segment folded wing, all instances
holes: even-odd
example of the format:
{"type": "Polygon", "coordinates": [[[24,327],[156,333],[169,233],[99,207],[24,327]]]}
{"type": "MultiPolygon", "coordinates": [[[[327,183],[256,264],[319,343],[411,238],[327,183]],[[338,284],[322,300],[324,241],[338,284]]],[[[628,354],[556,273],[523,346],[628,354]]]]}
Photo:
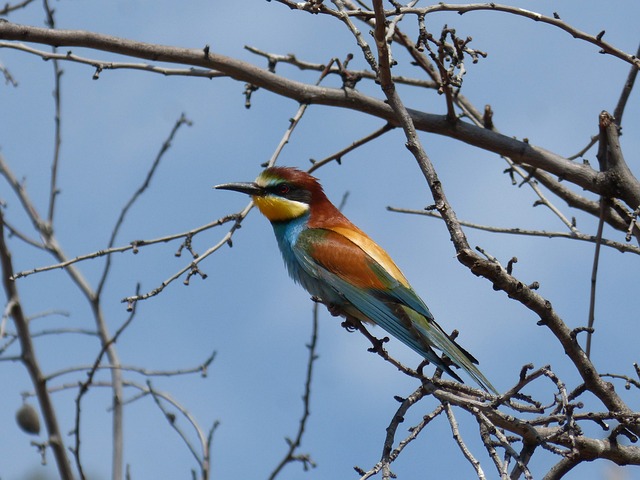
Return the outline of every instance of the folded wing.
{"type": "Polygon", "coordinates": [[[463,368],[475,381],[486,389],[495,392],[495,389],[474,364],[477,360],[448,337],[441,327],[437,324],[428,308],[413,290],[403,275],[385,251],[359,230],[338,227],[333,228],[313,228],[305,230],[298,238],[295,254],[306,273],[330,286],[353,307],[363,315],[412,348],[432,363],[441,368],[457,380],[462,381],[458,375],[433,351],[432,347],[444,352],[458,366],[463,368]]]}

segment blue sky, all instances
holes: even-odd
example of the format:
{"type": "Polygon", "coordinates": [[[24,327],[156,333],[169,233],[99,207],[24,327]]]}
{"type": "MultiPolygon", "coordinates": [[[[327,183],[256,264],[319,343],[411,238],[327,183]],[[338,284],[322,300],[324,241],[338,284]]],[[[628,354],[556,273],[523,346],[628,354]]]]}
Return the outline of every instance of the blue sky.
{"type": "MultiPolygon", "coordinates": [[[[184,112],[194,125],[180,129],[150,188],[130,212],[116,245],[188,230],[245,207],[246,197],[210,189],[213,184],[254,179],[284,133],[298,104],[262,90],[254,93],[251,110],[244,109],[243,85],[230,80],[168,77],[137,71],[104,71],[97,82],[88,66],[63,63],[62,92],[63,136],[56,236],[70,258],[104,248],[121,208],[140,183],[177,118],[184,112]]],[[[154,386],[170,393],[205,426],[221,421],[213,442],[213,474],[219,478],[266,478],[285,452],[284,436],[294,436],[300,415],[312,310],[308,295],[287,278],[269,223],[253,211],[235,236],[233,249],[224,248],[200,264],[208,279],[192,278],[189,288],[175,281],[162,294],[139,304],[136,318],[117,345],[123,363],[159,370],[192,367],[217,351],[207,377],[153,378],[154,386]]],[[[513,385],[523,364],[550,365],[571,386],[578,380],[559,346],[531,314],[457,263],[445,226],[436,220],[387,212],[387,205],[420,209],[433,201],[400,131],[394,131],[315,173],[336,203],[349,191],[345,214],[387,249],[445,329],[460,329],[460,343],[480,359],[483,372],[501,391],[513,385]]],[[[468,64],[462,92],[479,108],[491,103],[496,125],[503,132],[567,156],[579,151],[596,132],[599,111],[613,111],[630,66],[552,27],[502,13],[474,12],[463,15],[437,14],[427,17],[427,27],[437,32],[445,23],[474,38],[471,46],[490,53],[476,65],[468,64]]],[[[244,45],[320,63],[355,53],[351,68],[366,68],[353,37],[336,20],[294,11],[274,2],[166,2],[55,2],[58,28],[92,30],[143,41],[197,48],[209,44],[213,51],[263,65],[244,45]]],[[[386,427],[397,407],[394,395],[408,396],[417,386],[367,350],[366,340],[341,328],[338,321],[322,310],[310,418],[301,451],[310,453],[319,467],[303,474],[299,465],[288,466],[279,478],[357,478],[353,465],[368,469],[378,461],[386,427]]],[[[421,135],[459,218],[496,226],[562,230],[562,225],[547,209],[530,207],[536,199],[529,189],[512,187],[499,157],[435,135],[421,135]]],[[[43,214],[46,210],[53,137],[52,65],[36,57],[2,48],[0,60],[19,82],[18,88],[0,84],[0,97],[5,113],[0,119],[0,150],[43,214]]],[[[525,282],[540,281],[540,293],[550,300],[571,328],[586,324],[593,245],[562,240],[507,236],[467,230],[471,246],[479,245],[503,262],[516,255],[515,274],[525,282]]],[[[632,375],[631,363],[638,360],[637,257],[604,249],[601,258],[593,359],[599,369],[632,375]]],[[[125,457],[134,478],[188,478],[194,460],[149,397],[126,407],[125,457]]],[[[380,127],[383,122],[348,111],[311,105],[278,162],[307,169],[310,158],[321,159],[380,127]]],[[[144,292],[152,289],[185,265],[189,257],[175,258],[176,242],[113,256],[114,268],[102,302],[112,332],[128,317],[120,299],[134,293],[137,281],[144,292]]],[[[18,363],[0,362],[0,452],[0,478],[12,480],[37,472],[56,478],[51,455],[45,468],[13,419],[23,392],[32,390],[25,370],[18,363]]],[[[636,52],[638,3],[575,1],[553,4],[525,1],[511,3],[549,15],[556,10],[565,21],[593,34],[605,29],[607,41],[626,52],[636,52]]],[[[51,315],[33,322],[33,329],[93,326],[91,311],[64,272],[53,270],[17,282],[28,314],[63,310],[69,316],[51,315]]],[[[459,452],[442,417],[394,463],[394,472],[403,478],[471,478],[474,472],[459,452]]],[[[110,391],[96,388],[85,399],[84,459],[92,478],[110,477],[110,391]]],[[[37,339],[37,352],[47,372],[93,362],[98,348],[93,340],[73,335],[37,339]]],[[[622,142],[631,168],[638,175],[638,95],[634,91],[625,114],[622,142]]],[[[444,98],[405,86],[400,91],[408,107],[444,114],[444,98]]],[[[17,270],[52,264],[51,258],[12,239],[17,270]]],[[[462,434],[493,479],[490,462],[476,441],[477,423],[459,412],[462,434]]],[[[75,391],[54,394],[64,433],[72,429],[75,391]]],[[[31,232],[5,182],[0,191],[8,220],[31,232]]],[[[568,478],[600,479],[614,472],[612,464],[597,462],[576,469],[568,478]]],[[[14,22],[42,26],[45,12],[37,4],[8,18],[14,22]]],[[[194,247],[200,254],[227,233],[223,226],[195,237],[194,247]]],[[[556,202],[584,233],[595,233],[595,221],[556,202]]],[[[390,352],[412,366],[420,360],[398,341],[391,340],[390,352]]],[[[103,260],[84,262],[79,267],[93,285],[98,280],[103,260]]],[[[314,83],[317,75],[280,64],[279,74],[314,83]]],[[[427,399],[406,418],[407,429],[436,406],[427,399]]],[[[531,466],[537,478],[557,459],[543,456],[531,466]]],[[[123,58],[73,48],[75,54],[106,60],[123,58]]],[[[53,384],[77,383],[79,376],[65,375],[53,384]]],[[[638,469],[627,469],[620,478],[640,478],[638,469]]],[[[361,88],[380,98],[374,86],[362,83],[361,88]]],[[[606,236],[622,241],[624,236],[606,229],[606,236]]],[[[417,74],[405,64],[397,73],[417,74]]],[[[639,409],[637,394],[629,403],[639,409]]],[[[595,150],[586,155],[595,165],[595,150]]]]}

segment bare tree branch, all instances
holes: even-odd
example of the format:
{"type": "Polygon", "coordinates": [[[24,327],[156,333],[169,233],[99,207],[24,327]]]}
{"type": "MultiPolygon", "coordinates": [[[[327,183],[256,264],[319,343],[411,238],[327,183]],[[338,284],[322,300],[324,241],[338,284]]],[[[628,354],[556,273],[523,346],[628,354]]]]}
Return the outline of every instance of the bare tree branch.
{"type": "Polygon", "coordinates": [[[22,1],[14,4],[10,4],[7,2],[4,7],[0,10],[0,15],[7,15],[12,12],[18,10],[25,8],[27,6],[35,0],[22,0],[22,1]]]}
{"type": "Polygon", "coordinates": [[[466,445],[460,433],[457,421],[449,404],[445,403],[444,405],[446,414],[452,431],[453,437],[462,452],[464,456],[473,467],[479,480],[483,480],[486,478],[480,462],[475,458],[466,445]]]}
{"type": "Polygon", "coordinates": [[[67,61],[91,66],[96,69],[92,78],[97,81],[104,70],[136,70],[160,74],[166,76],[179,76],[198,77],[210,79],[224,77],[225,75],[217,71],[209,69],[185,68],[167,68],[144,63],[109,62],[91,59],[76,55],[71,52],[63,54],[47,52],[33,48],[23,44],[1,41],[0,48],[7,48],[25,52],[38,56],[44,60],[67,61]]]}
{"type": "Polygon", "coordinates": [[[65,480],[73,480],[74,476],[66,451],[62,434],[59,426],[55,409],[47,386],[47,382],[38,362],[27,319],[22,308],[18,291],[15,284],[11,279],[13,272],[13,266],[10,251],[5,239],[4,224],[4,216],[0,208],[0,263],[2,267],[3,286],[8,300],[7,311],[13,318],[21,345],[21,359],[31,378],[45,422],[48,434],[48,443],[54,454],[60,477],[65,480]]]}
{"type": "Polygon", "coordinates": [[[212,435],[216,426],[214,425],[206,437],[203,431],[199,426],[195,419],[187,410],[183,408],[167,394],[160,395],[152,386],[150,380],[147,380],[147,390],[152,396],[156,404],[162,412],[170,425],[178,434],[191,453],[200,468],[202,480],[208,480],[210,473],[210,448],[212,435]],[[177,422],[175,415],[167,410],[162,401],[162,400],[169,401],[173,404],[188,421],[196,432],[200,445],[199,445],[201,452],[193,444],[177,422]]]}
{"type": "Polygon", "coordinates": [[[316,466],[309,454],[297,454],[296,451],[300,447],[310,413],[310,406],[312,377],[314,364],[318,357],[316,352],[318,331],[318,303],[315,303],[313,307],[311,340],[307,345],[309,352],[307,364],[305,384],[303,398],[303,413],[299,423],[299,427],[296,435],[294,439],[285,438],[289,448],[286,454],[270,475],[268,480],[274,480],[287,464],[298,461],[302,463],[305,471],[312,467],[316,466]]]}
{"type": "MultiPolygon", "coordinates": [[[[490,232],[519,235],[545,237],[546,238],[562,238],[582,241],[592,243],[598,243],[598,236],[585,234],[578,231],[572,232],[557,232],[525,229],[517,227],[510,228],[487,225],[482,225],[472,222],[460,220],[461,225],[467,227],[490,232]]],[[[610,247],[622,252],[629,252],[640,255],[640,247],[632,244],[623,243],[603,238],[601,240],[602,245],[610,247]]],[[[393,207],[389,206],[387,209],[393,212],[420,215],[440,219],[443,217],[437,213],[427,210],[419,210],[393,207]]]]}
{"type": "MultiPolygon", "coordinates": [[[[142,184],[134,193],[124,206],[113,228],[107,249],[113,248],[117,236],[127,214],[131,208],[140,197],[148,188],[155,173],[164,155],[169,149],[174,138],[180,127],[184,125],[191,126],[192,122],[182,113],[178,120],[177,120],[167,138],[163,143],[142,184]]],[[[98,283],[96,291],[99,296],[102,291],[110,271],[112,255],[108,255],[103,271],[102,275],[98,283]]]]}
{"type": "MultiPolygon", "coordinates": [[[[380,72],[381,87],[387,96],[390,105],[396,113],[407,138],[407,147],[416,158],[432,192],[437,209],[445,221],[460,262],[471,270],[474,274],[482,276],[490,280],[494,287],[504,291],[512,298],[539,315],[541,324],[547,326],[560,342],[585,382],[586,388],[599,398],[608,409],[625,414],[633,414],[633,412],[611,387],[609,383],[602,380],[597,371],[568,328],[554,310],[549,302],[493,262],[480,258],[470,249],[462,228],[453,209],[447,200],[437,174],[418,137],[411,118],[403,104],[390,80],[390,75],[380,72]]],[[[388,66],[383,67],[383,60],[388,56],[386,42],[381,41],[384,36],[384,27],[376,28],[375,35],[382,69],[388,66]]],[[[375,0],[376,25],[384,25],[384,14],[381,0],[375,0]]],[[[633,426],[632,431],[640,433],[640,428],[633,426]]],[[[607,128],[614,128],[611,124],[607,122],[607,128]]]]}
{"type": "MultiPolygon", "coordinates": [[[[629,74],[626,80],[618,102],[615,109],[613,115],[616,123],[619,128],[622,124],[622,120],[623,114],[627,104],[628,100],[636,80],[638,72],[638,67],[633,65],[630,69],[629,74]]],[[[639,46],[635,56],[640,59],[640,46],[639,46]]]]}
{"type": "MultiPolygon", "coordinates": [[[[205,54],[202,50],[157,45],[83,31],[54,30],[2,22],[0,26],[0,39],[27,41],[52,45],[78,46],[136,57],[171,63],[178,63],[215,69],[237,80],[245,82],[306,104],[319,104],[353,109],[382,118],[397,126],[398,120],[389,105],[384,102],[362,94],[354,90],[334,89],[309,85],[284,78],[244,62],[209,51],[205,54]]],[[[597,194],[606,194],[611,190],[619,190],[619,197],[635,210],[640,192],[636,184],[611,185],[612,178],[603,178],[588,165],[580,165],[538,147],[464,122],[458,122],[453,127],[446,117],[407,109],[407,114],[417,129],[447,136],[510,158],[515,162],[544,170],[597,194]]]]}
{"type": "MultiPolygon", "coordinates": [[[[55,209],[55,202],[58,195],[58,167],[60,159],[60,151],[62,139],[61,130],[61,77],[63,73],[58,61],[55,57],[52,62],[54,74],[54,91],[53,93],[55,106],[54,123],[55,128],[54,139],[54,149],[53,158],[51,166],[51,173],[49,197],[49,205],[47,217],[48,224],[52,226],[55,209]]],[[[46,23],[49,28],[56,29],[53,9],[50,6],[48,0],[44,0],[44,6],[47,18],[46,23]]],[[[52,52],[56,54],[56,46],[52,46],[52,52]]]]}
{"type": "MultiPolygon", "coordinates": [[[[398,15],[426,15],[438,12],[456,12],[461,15],[469,12],[482,11],[486,10],[506,13],[527,18],[536,22],[548,24],[566,32],[574,38],[590,43],[600,48],[600,53],[612,55],[640,69],[640,59],[617,48],[602,40],[606,32],[602,31],[595,35],[591,35],[576,28],[560,19],[558,15],[550,17],[528,10],[511,6],[492,3],[474,4],[452,4],[440,3],[426,7],[398,6],[394,9],[381,11],[366,9],[356,9],[339,13],[326,8],[318,7],[319,12],[335,15],[344,15],[364,19],[394,17],[398,15]]],[[[277,0],[281,3],[284,3],[293,8],[308,10],[306,4],[295,4],[289,0],[277,0]]]]}
{"type": "MultiPolygon", "coordinates": [[[[116,349],[110,342],[111,337],[109,333],[99,296],[95,293],[86,279],[74,265],[68,265],[66,271],[72,280],[88,301],[96,324],[96,328],[102,344],[108,344],[107,353],[109,361],[115,368],[111,370],[114,393],[113,398],[113,436],[112,440],[113,450],[112,454],[113,480],[118,480],[122,479],[123,461],[122,453],[123,447],[123,430],[121,401],[122,397],[122,384],[121,371],[118,367],[120,363],[116,349]]],[[[54,235],[52,226],[40,216],[22,184],[18,181],[0,154],[0,173],[7,181],[18,197],[29,219],[40,236],[47,251],[61,263],[66,262],[67,258],[54,235]]]]}
{"type": "Polygon", "coordinates": [[[237,220],[237,215],[231,214],[186,232],[168,235],[154,239],[144,240],[135,240],[126,245],[118,247],[113,247],[82,255],[76,257],[62,262],[47,266],[32,269],[16,273],[13,278],[14,280],[37,273],[64,268],[76,263],[91,259],[123,252],[130,251],[137,255],[139,249],[148,246],[161,243],[167,243],[179,239],[185,239],[183,245],[191,238],[199,233],[224,224],[233,221],[237,220]]]}

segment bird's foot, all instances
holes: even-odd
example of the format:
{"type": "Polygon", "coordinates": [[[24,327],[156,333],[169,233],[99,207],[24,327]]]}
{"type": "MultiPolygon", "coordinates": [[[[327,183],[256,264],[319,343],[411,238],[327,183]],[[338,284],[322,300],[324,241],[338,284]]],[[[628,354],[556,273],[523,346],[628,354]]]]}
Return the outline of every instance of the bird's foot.
{"type": "Polygon", "coordinates": [[[326,306],[330,314],[335,317],[341,316],[344,314],[341,308],[338,306],[334,304],[326,304],[326,306]]]}
{"type": "Polygon", "coordinates": [[[336,317],[345,315],[343,311],[340,306],[337,305],[332,303],[328,303],[324,302],[321,298],[316,296],[312,296],[311,299],[314,302],[324,304],[327,308],[327,309],[332,316],[336,317]]]}
{"type": "Polygon", "coordinates": [[[341,326],[346,329],[349,333],[356,332],[354,331],[358,330],[357,326],[352,323],[347,319],[341,323],[341,326]]]}

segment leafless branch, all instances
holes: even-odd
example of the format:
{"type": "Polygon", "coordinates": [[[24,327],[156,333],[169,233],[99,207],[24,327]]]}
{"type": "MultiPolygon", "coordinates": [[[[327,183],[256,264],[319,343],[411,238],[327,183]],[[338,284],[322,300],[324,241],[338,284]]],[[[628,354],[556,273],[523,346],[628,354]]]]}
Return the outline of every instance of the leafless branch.
{"type": "Polygon", "coordinates": [[[237,215],[231,214],[191,230],[179,233],[148,240],[135,240],[126,245],[118,247],[112,247],[76,257],[59,263],[43,267],[39,267],[29,270],[16,273],[14,279],[25,277],[37,273],[64,268],[79,262],[117,253],[131,251],[136,255],[140,248],[161,243],[167,243],[175,240],[191,238],[199,233],[225,224],[226,223],[237,220],[237,215]]]}
{"type": "MultiPolygon", "coordinates": [[[[312,70],[321,72],[327,69],[327,65],[309,62],[299,59],[295,54],[278,54],[266,52],[252,46],[245,46],[245,49],[257,55],[267,58],[269,65],[269,70],[275,72],[275,66],[279,63],[289,64],[301,70],[312,70]]],[[[393,79],[395,83],[412,86],[431,89],[439,88],[435,82],[418,78],[412,78],[394,75],[393,79]]],[[[368,70],[349,70],[349,75],[361,79],[375,80],[376,77],[374,73],[368,70]]],[[[327,74],[344,75],[344,70],[337,65],[328,67],[327,74]]]]}
{"type": "MultiPolygon", "coordinates": [[[[613,114],[616,124],[620,127],[622,124],[622,117],[630,95],[636,80],[638,72],[638,66],[636,65],[631,67],[623,88],[620,97],[613,114]]],[[[640,59],[640,46],[639,46],[635,56],[640,59]]]]}
{"type": "MultiPolygon", "coordinates": [[[[110,344],[110,337],[103,311],[100,304],[100,298],[95,292],[80,271],[76,269],[74,265],[68,265],[66,271],[72,280],[87,300],[91,308],[99,337],[102,344],[108,344],[107,353],[110,364],[115,367],[111,371],[114,392],[113,399],[113,435],[112,440],[113,450],[112,454],[113,474],[113,480],[118,480],[122,479],[123,461],[122,451],[123,445],[122,409],[120,403],[122,392],[121,373],[118,367],[120,363],[117,352],[113,344],[110,344]]],[[[0,173],[7,181],[18,197],[29,219],[40,236],[47,251],[60,263],[65,263],[67,259],[53,232],[53,226],[42,218],[32,202],[25,188],[15,177],[1,155],[0,158],[0,173]]],[[[4,23],[0,22],[0,26],[4,23]]]]}
{"type": "MultiPolygon", "coordinates": [[[[520,16],[537,22],[551,25],[567,33],[576,39],[590,43],[600,48],[600,53],[614,56],[640,69],[640,59],[619,49],[603,40],[605,31],[602,31],[595,35],[588,34],[565,22],[557,16],[549,17],[536,12],[512,6],[492,3],[486,3],[452,4],[440,3],[423,7],[402,6],[389,10],[378,11],[374,9],[355,9],[338,12],[331,11],[326,8],[320,8],[320,12],[335,15],[339,15],[365,19],[394,17],[398,15],[427,15],[437,12],[456,12],[462,15],[470,12],[483,11],[491,11],[507,13],[511,15],[520,16]]],[[[295,8],[306,9],[298,3],[295,8]]],[[[279,2],[292,5],[288,0],[279,2]]]]}
{"type": "MultiPolygon", "coordinates": [[[[545,237],[546,238],[562,238],[582,241],[592,243],[597,243],[598,239],[597,235],[592,235],[584,234],[578,231],[570,232],[558,232],[535,230],[524,229],[517,227],[499,227],[488,225],[483,225],[467,221],[460,220],[461,225],[467,227],[490,232],[519,235],[545,237]]],[[[632,244],[624,243],[602,238],[601,244],[615,249],[621,252],[628,252],[640,255],[640,247],[632,244]]],[[[425,210],[419,210],[393,207],[390,206],[386,209],[393,212],[425,216],[440,219],[443,217],[436,212],[425,210]]]]}
{"type": "MultiPolygon", "coordinates": [[[[55,57],[52,62],[54,74],[54,90],[53,94],[55,107],[54,112],[54,150],[51,168],[51,172],[49,198],[49,205],[47,217],[47,221],[49,225],[53,225],[56,199],[58,195],[58,167],[60,159],[60,151],[62,139],[61,130],[61,77],[63,73],[58,61],[55,57]]],[[[48,0],[44,0],[43,4],[46,14],[47,19],[46,23],[49,28],[55,29],[54,11],[50,6],[48,0]]],[[[57,47],[52,45],[52,51],[55,55],[57,47]]]]}
{"type": "MultiPolygon", "coordinates": [[[[133,194],[123,207],[117,220],[113,228],[107,249],[113,248],[115,241],[126,216],[130,209],[140,197],[147,190],[156,171],[164,155],[169,149],[180,127],[184,125],[191,126],[192,122],[182,113],[178,120],[176,121],[167,138],[163,143],[143,182],[133,194]]],[[[99,296],[102,291],[110,271],[111,261],[112,256],[108,254],[105,264],[96,292],[99,296]]]]}
{"type": "Polygon", "coordinates": [[[289,448],[286,454],[270,475],[268,480],[274,480],[287,464],[298,461],[302,463],[305,471],[316,466],[309,454],[297,454],[296,452],[300,447],[310,413],[310,406],[312,377],[314,364],[318,357],[316,352],[318,329],[318,303],[315,303],[313,307],[311,340],[307,345],[309,352],[307,364],[305,384],[303,398],[303,413],[299,423],[299,427],[296,435],[294,439],[285,438],[289,448]]]}
{"type": "Polygon", "coordinates": [[[215,429],[215,424],[206,437],[204,433],[193,416],[176,402],[167,394],[160,395],[152,386],[151,382],[147,379],[147,389],[158,407],[162,412],[170,425],[178,434],[191,453],[200,468],[202,480],[208,480],[210,473],[210,453],[209,449],[211,442],[212,435],[215,429]],[[200,445],[200,453],[189,439],[178,423],[175,414],[171,413],[163,404],[163,400],[170,401],[188,421],[196,432],[200,445]]]}
{"type": "Polygon", "coordinates": [[[315,160],[311,159],[312,167],[307,171],[310,173],[333,161],[340,163],[343,156],[365,144],[396,128],[388,123],[383,126],[383,127],[360,139],[355,141],[349,146],[331,155],[320,160],[315,160]]]}
{"type": "Polygon", "coordinates": [[[606,198],[601,198],[601,213],[598,224],[592,267],[590,290],[590,294],[588,320],[588,327],[589,331],[587,332],[586,353],[590,359],[591,353],[591,349],[593,334],[593,327],[595,320],[595,307],[597,288],[597,284],[598,268],[600,256],[600,248],[602,244],[602,238],[603,232],[605,211],[607,202],[606,198]]]}
{"type": "Polygon", "coordinates": [[[473,467],[479,480],[483,480],[486,478],[484,472],[480,463],[473,455],[466,445],[460,433],[457,421],[449,404],[445,402],[444,407],[450,425],[454,440],[455,440],[463,454],[468,461],[473,467]]]}
{"type": "Polygon", "coordinates": [[[575,154],[566,158],[570,160],[575,160],[575,159],[583,157],[585,153],[591,149],[598,141],[598,135],[593,135],[590,139],[586,146],[584,147],[575,154]]]}
{"type": "MultiPolygon", "coordinates": [[[[0,39],[11,40],[23,40],[27,37],[32,42],[63,46],[78,46],[171,63],[179,63],[216,69],[237,80],[246,82],[303,103],[345,107],[377,116],[398,125],[398,119],[390,106],[384,102],[362,94],[354,90],[334,89],[309,85],[284,78],[244,62],[209,51],[205,55],[201,49],[190,49],[148,44],[89,32],[46,29],[4,22],[0,24],[0,39]]],[[[417,129],[448,136],[510,158],[515,162],[539,168],[595,193],[603,193],[612,188],[610,177],[605,182],[589,165],[580,165],[533,145],[460,121],[453,127],[446,117],[407,109],[407,114],[417,129]]],[[[619,197],[633,209],[639,204],[634,201],[640,193],[629,184],[616,185],[620,192],[619,197]]],[[[343,20],[350,17],[337,11],[343,20]]],[[[377,71],[377,63],[374,59],[372,69],[377,71]]]]}
{"type": "Polygon", "coordinates": [[[8,309],[7,314],[12,316],[20,340],[22,361],[29,374],[36,393],[47,430],[48,436],[47,444],[51,447],[55,457],[58,470],[61,478],[65,480],[73,480],[74,476],[66,451],[62,434],[58,422],[57,417],[44,375],[38,363],[38,359],[32,339],[27,318],[23,311],[16,285],[11,279],[13,272],[13,265],[10,251],[5,239],[4,220],[2,209],[0,209],[0,263],[2,267],[3,284],[8,303],[8,309]]]}
{"type": "MultiPolygon", "coordinates": [[[[599,203],[590,201],[567,188],[561,181],[566,179],[563,175],[553,178],[542,168],[527,165],[528,161],[522,162],[507,155],[502,155],[509,165],[509,172],[518,174],[524,181],[538,196],[542,204],[550,208],[570,230],[574,229],[572,222],[563,215],[544,195],[534,180],[537,180],[562,199],[570,206],[581,209],[595,216],[599,216],[599,203]]],[[[431,64],[416,44],[396,27],[394,38],[398,43],[405,47],[416,63],[437,83],[442,83],[442,79],[438,69],[431,64]]],[[[454,100],[456,104],[475,125],[486,129],[484,114],[474,107],[471,102],[458,92],[454,100]]],[[[625,216],[610,208],[606,213],[605,219],[610,225],[619,230],[625,229],[629,224],[625,216]]],[[[633,232],[640,242],[640,230],[634,224],[633,232]]],[[[344,0],[351,10],[357,10],[356,6],[349,0],[344,0]]],[[[498,133],[492,122],[492,128],[488,130],[498,133]]],[[[373,26],[372,20],[363,19],[373,26]]],[[[420,129],[419,124],[415,123],[416,128],[420,129]]],[[[422,17],[418,14],[418,23],[422,17]]],[[[568,158],[572,161],[576,156],[568,158]]]]}
{"type": "Polygon", "coordinates": [[[95,71],[92,77],[94,80],[98,80],[102,72],[109,70],[135,70],[153,73],[157,73],[166,76],[180,76],[197,77],[211,79],[225,77],[226,75],[213,69],[185,68],[167,68],[145,63],[117,62],[104,61],[83,57],[75,54],[70,51],[64,54],[48,52],[36,49],[20,43],[6,42],[0,40],[0,48],[7,48],[16,50],[35,55],[46,61],[51,60],[55,62],[62,61],[67,61],[87,65],[93,67],[95,71]]]}
{"type": "Polygon", "coordinates": [[[397,398],[401,404],[393,416],[389,425],[386,430],[387,433],[385,438],[381,460],[371,469],[367,472],[361,471],[361,480],[365,480],[375,475],[381,471],[383,472],[383,478],[387,479],[391,477],[390,465],[397,457],[406,445],[416,437],[419,433],[429,422],[443,411],[444,407],[440,406],[430,414],[425,416],[420,424],[416,426],[409,437],[404,439],[395,450],[393,446],[398,427],[403,423],[407,411],[427,394],[427,390],[421,386],[405,399],[397,398]]]}
{"type": "Polygon", "coordinates": [[[0,10],[0,15],[7,15],[10,13],[24,8],[34,1],[35,0],[21,0],[23,1],[13,4],[6,3],[4,7],[0,10]]]}

